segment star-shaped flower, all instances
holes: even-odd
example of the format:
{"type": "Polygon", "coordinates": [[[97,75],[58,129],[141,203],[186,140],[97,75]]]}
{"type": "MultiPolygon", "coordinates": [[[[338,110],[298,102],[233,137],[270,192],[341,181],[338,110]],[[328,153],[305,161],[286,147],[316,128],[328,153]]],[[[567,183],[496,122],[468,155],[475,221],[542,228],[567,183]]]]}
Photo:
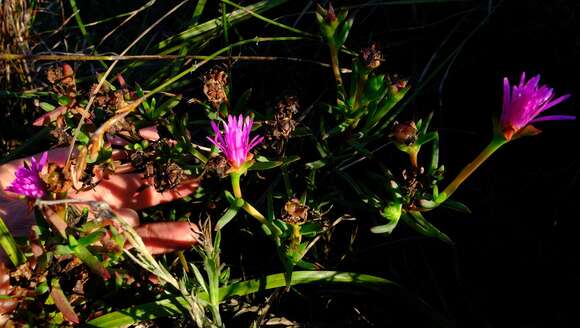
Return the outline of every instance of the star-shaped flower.
{"type": "Polygon", "coordinates": [[[574,120],[576,116],[560,115],[553,115],[537,117],[543,112],[567,99],[571,95],[566,95],[553,99],[555,95],[553,89],[543,85],[539,85],[540,75],[537,75],[527,81],[523,72],[521,78],[519,85],[510,86],[508,78],[504,78],[503,110],[500,119],[501,132],[508,141],[514,136],[521,132],[538,133],[539,131],[529,124],[543,121],[560,120],[574,120]]]}
{"type": "Polygon", "coordinates": [[[48,158],[48,153],[44,152],[38,160],[32,157],[30,167],[28,164],[24,163],[22,167],[18,168],[15,173],[16,178],[13,180],[12,184],[4,190],[12,192],[31,198],[43,198],[46,194],[46,187],[44,182],[40,177],[40,173],[47,162],[48,158]]]}
{"type": "Polygon", "coordinates": [[[264,140],[262,136],[254,136],[250,141],[250,134],[253,124],[253,120],[249,117],[244,118],[241,114],[237,118],[232,115],[228,115],[228,119],[227,124],[224,124],[224,130],[223,135],[216,123],[212,121],[211,124],[212,128],[215,133],[215,137],[213,139],[209,137],[208,138],[224,155],[228,161],[233,170],[238,170],[243,164],[252,159],[252,155],[249,151],[264,140]]]}

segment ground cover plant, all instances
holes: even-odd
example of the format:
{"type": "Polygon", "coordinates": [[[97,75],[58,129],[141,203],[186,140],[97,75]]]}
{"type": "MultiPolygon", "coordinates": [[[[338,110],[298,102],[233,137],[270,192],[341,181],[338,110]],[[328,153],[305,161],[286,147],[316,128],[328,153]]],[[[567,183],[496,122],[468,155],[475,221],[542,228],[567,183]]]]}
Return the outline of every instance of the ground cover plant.
{"type": "Polygon", "coordinates": [[[541,325],[556,322],[567,326],[575,314],[557,300],[546,312],[525,315],[543,296],[559,298],[559,293],[534,280],[550,270],[549,280],[565,272],[559,291],[576,278],[561,267],[576,257],[566,257],[567,230],[575,226],[559,216],[574,217],[572,196],[579,170],[571,141],[575,124],[573,86],[564,65],[574,58],[564,42],[556,44],[550,57],[534,46],[519,48],[518,40],[547,40],[552,34],[510,17],[516,11],[526,18],[542,12],[547,31],[572,25],[571,2],[562,1],[548,5],[534,0],[522,6],[509,1],[238,1],[100,2],[4,0],[0,5],[0,100],[2,104],[0,186],[0,322],[7,326],[153,327],[171,325],[187,327],[260,326],[332,327],[541,325]],[[526,241],[545,236],[549,224],[559,228],[541,243],[546,250],[516,270],[518,248],[503,239],[526,241]],[[499,271],[503,286],[492,279],[499,271]],[[530,289],[539,296],[525,300],[530,289]],[[523,189],[527,178],[534,191],[523,189]]]}

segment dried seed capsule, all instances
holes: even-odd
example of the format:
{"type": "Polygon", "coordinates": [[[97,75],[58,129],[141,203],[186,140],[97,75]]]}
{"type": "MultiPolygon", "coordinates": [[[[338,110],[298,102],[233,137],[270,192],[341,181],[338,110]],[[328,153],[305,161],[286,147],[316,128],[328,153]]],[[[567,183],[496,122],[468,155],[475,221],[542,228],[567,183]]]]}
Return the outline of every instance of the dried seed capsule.
{"type": "Polygon", "coordinates": [[[203,79],[204,83],[203,87],[203,91],[206,96],[213,107],[217,109],[223,103],[228,101],[226,91],[226,87],[228,83],[228,76],[226,72],[220,68],[214,67],[209,72],[204,75],[203,79]]]}
{"type": "Polygon", "coordinates": [[[360,54],[360,58],[363,65],[370,69],[374,69],[378,68],[383,60],[383,55],[379,48],[378,43],[373,43],[368,47],[361,50],[360,54]]]}
{"type": "Polygon", "coordinates": [[[400,123],[396,122],[392,129],[390,136],[395,142],[409,146],[415,143],[417,139],[417,135],[418,131],[414,122],[412,121],[408,121],[400,123]]]}
{"type": "Polygon", "coordinates": [[[285,222],[293,224],[302,224],[306,222],[308,217],[308,213],[309,207],[301,203],[297,198],[293,198],[286,203],[284,207],[282,218],[285,222]]]}

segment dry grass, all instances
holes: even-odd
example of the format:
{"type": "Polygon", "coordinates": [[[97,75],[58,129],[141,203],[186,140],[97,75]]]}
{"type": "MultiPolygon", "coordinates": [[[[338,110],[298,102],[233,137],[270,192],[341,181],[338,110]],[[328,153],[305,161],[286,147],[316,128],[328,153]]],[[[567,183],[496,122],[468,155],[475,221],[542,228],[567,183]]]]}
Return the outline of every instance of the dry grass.
{"type": "MultiPolygon", "coordinates": [[[[26,54],[29,52],[30,30],[30,26],[35,14],[34,8],[29,7],[27,0],[5,0],[0,3],[0,53],[11,53],[26,54]]],[[[23,60],[17,60],[15,61],[6,61],[0,62],[0,88],[6,88],[20,84],[20,86],[31,84],[32,80],[30,73],[31,69],[30,64],[23,60]]]]}

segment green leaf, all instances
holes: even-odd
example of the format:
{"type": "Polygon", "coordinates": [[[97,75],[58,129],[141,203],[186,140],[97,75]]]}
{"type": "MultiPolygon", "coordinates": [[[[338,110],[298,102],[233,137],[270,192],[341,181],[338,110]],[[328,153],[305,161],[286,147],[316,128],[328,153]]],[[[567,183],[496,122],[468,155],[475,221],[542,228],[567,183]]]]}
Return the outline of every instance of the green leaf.
{"type": "MultiPolygon", "coordinates": [[[[91,159],[91,158],[88,154],[87,157],[87,163],[93,163],[102,162],[106,161],[112,157],[112,153],[113,151],[112,147],[108,146],[104,146],[99,149],[96,158],[91,159]]],[[[133,149],[137,149],[136,150],[141,148],[141,144],[135,143],[137,144],[133,144],[133,149]]]]}
{"type": "Polygon", "coordinates": [[[351,28],[354,22],[354,18],[349,18],[351,19],[346,20],[339,29],[334,38],[336,45],[337,48],[340,48],[345,42],[348,37],[351,28]]]}
{"type": "Polygon", "coordinates": [[[371,232],[377,234],[382,234],[386,233],[388,234],[392,233],[392,232],[397,225],[398,221],[394,221],[389,223],[388,224],[375,226],[370,229],[371,232]]]}
{"type": "Polygon", "coordinates": [[[423,135],[420,135],[415,144],[420,146],[421,145],[425,144],[437,138],[438,136],[436,132],[431,132],[423,135]]]}
{"type": "Polygon", "coordinates": [[[301,226],[301,235],[304,237],[313,237],[317,235],[323,231],[324,230],[323,226],[317,223],[306,223],[301,226]]]}
{"type": "Polygon", "coordinates": [[[227,201],[231,204],[233,204],[237,199],[230,191],[226,190],[224,190],[224,194],[227,201]]]}
{"type": "MultiPolygon", "coordinates": [[[[163,116],[169,111],[175,107],[181,102],[182,98],[181,96],[176,96],[169,99],[159,106],[156,109],[154,104],[151,106],[154,107],[153,113],[151,115],[151,120],[156,120],[163,116]]],[[[155,100],[154,98],[152,102],[155,100]]]]}
{"type": "Polygon", "coordinates": [[[208,292],[207,286],[204,278],[201,272],[197,267],[195,264],[190,262],[191,263],[189,263],[192,270],[193,271],[197,281],[203,290],[206,295],[208,292]]]}
{"type": "Polygon", "coordinates": [[[362,103],[365,104],[379,100],[383,98],[388,92],[385,80],[385,75],[372,76],[372,77],[368,79],[366,87],[363,94],[362,103]]]}
{"type": "Polygon", "coordinates": [[[53,111],[56,107],[53,105],[46,102],[40,102],[39,105],[44,111],[49,112],[53,111]]]}
{"type": "Polygon", "coordinates": [[[69,255],[74,253],[71,247],[70,247],[66,245],[56,245],[55,252],[56,255],[60,256],[65,255],[69,255]]]}
{"type": "Polygon", "coordinates": [[[17,267],[25,262],[26,258],[23,253],[21,253],[13,237],[8,228],[5,224],[2,218],[0,216],[0,245],[9,258],[16,268],[17,267]]]}
{"type": "Polygon", "coordinates": [[[197,24],[199,18],[202,14],[206,4],[207,0],[198,0],[197,4],[196,6],[191,20],[193,25],[197,24]]]}
{"type": "Polygon", "coordinates": [[[402,203],[398,201],[392,201],[387,203],[387,206],[383,207],[381,215],[391,222],[383,225],[375,226],[370,229],[372,233],[385,233],[390,234],[397,226],[401,216],[402,212],[402,203]]]}
{"type": "Polygon", "coordinates": [[[428,171],[427,170],[428,174],[436,174],[434,173],[438,170],[439,156],[439,136],[437,131],[434,131],[435,135],[434,140],[432,144],[431,158],[428,171]]]}
{"type": "Polygon", "coordinates": [[[318,160],[316,161],[310,162],[305,164],[306,168],[313,170],[319,169],[323,167],[327,164],[325,160],[318,160]]]}
{"type": "Polygon", "coordinates": [[[382,213],[385,218],[390,221],[398,221],[401,215],[402,211],[402,203],[400,202],[388,202],[382,213]]]}
{"type": "Polygon", "coordinates": [[[93,254],[84,246],[78,243],[78,241],[71,235],[69,235],[69,244],[75,256],[76,256],[85,264],[96,274],[100,275],[103,279],[107,280],[111,277],[109,272],[107,270],[93,254]]]}
{"type": "Polygon", "coordinates": [[[442,204],[441,205],[442,207],[450,209],[463,213],[471,214],[472,212],[467,205],[464,204],[458,201],[452,199],[448,199],[442,204]]]}
{"type": "Polygon", "coordinates": [[[270,161],[262,157],[257,159],[249,169],[250,170],[254,171],[258,170],[266,170],[278,167],[284,165],[284,166],[288,165],[293,162],[297,161],[301,158],[298,156],[289,156],[291,157],[287,157],[282,160],[278,161],[270,161]]]}
{"type": "Polygon", "coordinates": [[[79,239],[78,243],[83,246],[89,246],[94,243],[102,239],[102,238],[106,233],[105,229],[100,229],[93,232],[86,236],[79,239]]]}
{"type": "Polygon", "coordinates": [[[86,145],[89,143],[90,139],[90,138],[86,133],[79,129],[77,139],[81,144],[86,145]]]}
{"type": "Polygon", "coordinates": [[[297,267],[307,270],[315,271],[319,269],[319,265],[318,267],[316,264],[306,261],[302,259],[303,260],[298,261],[296,264],[297,267]]]}
{"type": "Polygon", "coordinates": [[[36,286],[35,291],[37,294],[38,295],[42,295],[49,291],[50,289],[48,284],[46,280],[45,280],[41,282],[36,286]]]}
{"type": "Polygon", "coordinates": [[[284,163],[281,161],[276,161],[258,162],[256,161],[249,169],[249,170],[256,171],[266,170],[275,168],[280,166],[284,163]]]}
{"type": "Polygon", "coordinates": [[[62,96],[58,96],[58,98],[57,99],[60,106],[66,106],[70,105],[71,101],[71,100],[68,96],[64,96],[64,95],[62,96]]]}
{"type": "Polygon", "coordinates": [[[74,323],[78,324],[80,321],[73,308],[61,288],[57,278],[53,278],[51,281],[51,290],[50,295],[56,306],[63,315],[65,319],[74,323]]]}
{"type": "Polygon", "coordinates": [[[402,216],[404,222],[417,231],[425,235],[425,236],[438,238],[442,241],[451,245],[454,245],[454,243],[446,234],[442,232],[433,225],[426,220],[420,212],[411,211],[406,215],[402,216]]]}
{"type": "Polygon", "coordinates": [[[239,210],[243,205],[243,200],[240,199],[242,202],[241,206],[237,206],[240,205],[236,202],[233,202],[226,212],[223,214],[216,224],[215,230],[216,229],[217,230],[221,229],[235,217],[239,210]]]}
{"type": "Polygon", "coordinates": [[[301,260],[305,254],[304,252],[307,246],[307,243],[302,243],[297,245],[293,247],[289,247],[286,249],[286,253],[287,259],[291,265],[289,268],[290,269],[286,274],[291,277],[293,266],[301,260]]]}
{"type": "Polygon", "coordinates": [[[420,126],[418,124],[417,128],[422,135],[426,134],[434,115],[434,112],[430,112],[430,113],[425,120],[420,126]]]}
{"type": "MultiPolygon", "coordinates": [[[[89,321],[87,325],[91,327],[116,327],[129,325],[141,321],[170,316],[184,316],[187,310],[187,303],[183,297],[176,297],[131,307],[104,315],[89,321]]],[[[292,276],[290,284],[294,286],[303,284],[316,283],[347,284],[384,292],[388,292],[390,288],[400,288],[397,284],[389,280],[379,277],[364,274],[332,271],[295,271],[292,276]]],[[[220,301],[235,296],[243,296],[262,291],[286,286],[284,272],[257,279],[239,282],[220,288],[220,301]]],[[[200,293],[195,295],[202,300],[208,301],[208,293],[200,293]]],[[[425,311],[425,305],[415,299],[415,303],[422,305],[416,308],[425,311]]]]}
{"type": "MultiPolygon", "coordinates": [[[[190,25],[187,29],[180,33],[172,36],[160,42],[156,47],[158,50],[165,49],[161,54],[169,54],[177,51],[186,45],[200,41],[207,42],[222,32],[222,16],[207,21],[203,23],[190,25]],[[177,41],[182,42],[168,49],[166,49],[177,41]]],[[[289,0],[262,0],[229,13],[224,17],[230,26],[233,26],[252,17],[251,13],[262,13],[271,9],[278,7],[289,0]]]]}

